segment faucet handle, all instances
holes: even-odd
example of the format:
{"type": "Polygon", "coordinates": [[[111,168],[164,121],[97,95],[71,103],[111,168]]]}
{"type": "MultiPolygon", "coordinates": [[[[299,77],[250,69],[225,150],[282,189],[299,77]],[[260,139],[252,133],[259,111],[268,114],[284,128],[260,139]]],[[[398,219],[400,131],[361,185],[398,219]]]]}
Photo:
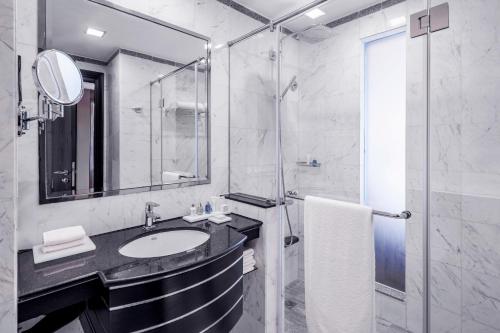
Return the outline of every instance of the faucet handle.
{"type": "Polygon", "coordinates": [[[150,201],[151,202],[146,202],[146,210],[148,211],[152,211],[152,208],[161,206],[158,203],[150,201]]]}

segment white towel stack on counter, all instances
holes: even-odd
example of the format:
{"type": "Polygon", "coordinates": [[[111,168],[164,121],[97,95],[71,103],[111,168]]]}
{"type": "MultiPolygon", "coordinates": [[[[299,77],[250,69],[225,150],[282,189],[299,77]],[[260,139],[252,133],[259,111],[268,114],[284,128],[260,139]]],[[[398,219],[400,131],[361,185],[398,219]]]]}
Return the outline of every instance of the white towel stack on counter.
{"type": "Polygon", "coordinates": [[[35,263],[39,263],[90,251],[95,250],[95,245],[86,234],[86,233],[82,226],[73,226],[49,231],[43,233],[43,243],[40,245],[33,246],[33,254],[35,263]]]}
{"type": "Polygon", "coordinates": [[[255,269],[255,266],[256,262],[254,258],[254,250],[250,248],[244,251],[243,252],[243,274],[249,273],[255,269]]]}

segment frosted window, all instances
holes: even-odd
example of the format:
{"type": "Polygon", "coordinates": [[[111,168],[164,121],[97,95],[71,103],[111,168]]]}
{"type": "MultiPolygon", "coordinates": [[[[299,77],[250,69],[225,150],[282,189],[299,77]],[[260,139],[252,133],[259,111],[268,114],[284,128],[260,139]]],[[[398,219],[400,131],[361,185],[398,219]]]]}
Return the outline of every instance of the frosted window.
{"type": "MultiPolygon", "coordinates": [[[[386,37],[365,44],[365,65],[364,82],[365,86],[364,135],[364,203],[378,210],[393,212],[400,212],[405,209],[405,131],[406,127],[405,112],[406,69],[405,58],[405,33],[401,33],[386,37]]],[[[405,221],[374,216],[375,228],[376,263],[376,281],[396,289],[404,291],[405,253],[405,221]]]]}

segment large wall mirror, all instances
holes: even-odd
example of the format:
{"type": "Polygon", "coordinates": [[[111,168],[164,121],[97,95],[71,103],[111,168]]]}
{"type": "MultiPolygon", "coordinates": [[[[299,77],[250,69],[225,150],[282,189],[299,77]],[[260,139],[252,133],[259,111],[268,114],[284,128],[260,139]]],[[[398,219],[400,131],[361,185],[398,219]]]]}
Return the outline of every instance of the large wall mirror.
{"type": "MultiPolygon", "coordinates": [[[[40,203],[46,203],[141,191],[202,184],[208,183],[210,178],[209,152],[210,148],[209,118],[210,110],[210,40],[203,36],[114,5],[105,1],[73,0],[39,0],[39,52],[53,49],[66,53],[74,60],[82,75],[84,88],[81,100],[75,105],[63,106],[59,117],[40,123],[39,140],[40,168],[40,203]]],[[[40,97],[39,114],[45,102],[40,97]]]]}

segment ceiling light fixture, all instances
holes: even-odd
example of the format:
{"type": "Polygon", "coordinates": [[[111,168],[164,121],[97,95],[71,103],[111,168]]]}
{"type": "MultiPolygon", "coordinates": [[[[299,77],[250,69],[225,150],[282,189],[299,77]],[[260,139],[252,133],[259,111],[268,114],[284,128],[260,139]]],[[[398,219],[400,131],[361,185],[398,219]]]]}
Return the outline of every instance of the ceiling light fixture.
{"type": "Polygon", "coordinates": [[[105,32],[94,28],[88,27],[86,31],[86,34],[89,35],[96,37],[101,38],[104,36],[105,32]]]}
{"type": "Polygon", "coordinates": [[[304,14],[312,19],[315,19],[324,15],[325,15],[325,12],[317,8],[315,8],[311,10],[308,12],[304,14]]]}

